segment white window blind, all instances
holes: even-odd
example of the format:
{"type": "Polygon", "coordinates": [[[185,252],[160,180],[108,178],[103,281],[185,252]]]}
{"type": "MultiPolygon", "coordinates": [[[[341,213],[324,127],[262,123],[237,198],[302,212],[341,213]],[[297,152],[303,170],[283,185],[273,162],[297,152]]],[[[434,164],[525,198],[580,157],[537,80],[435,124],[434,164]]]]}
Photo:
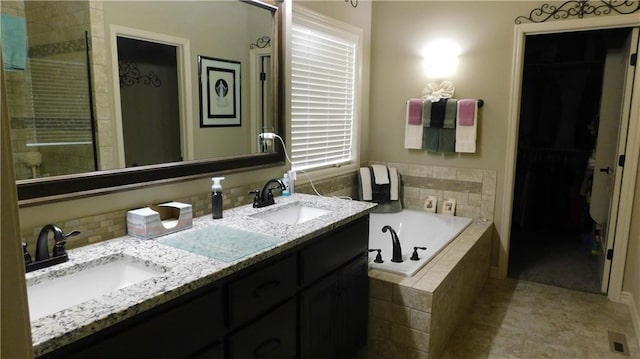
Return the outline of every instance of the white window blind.
{"type": "Polygon", "coordinates": [[[292,129],[291,142],[293,170],[302,170],[330,166],[349,162],[353,159],[354,129],[356,101],[356,59],[358,47],[358,36],[339,30],[332,29],[330,24],[320,24],[317,19],[309,20],[294,13],[292,31],[291,123],[292,129]]]}

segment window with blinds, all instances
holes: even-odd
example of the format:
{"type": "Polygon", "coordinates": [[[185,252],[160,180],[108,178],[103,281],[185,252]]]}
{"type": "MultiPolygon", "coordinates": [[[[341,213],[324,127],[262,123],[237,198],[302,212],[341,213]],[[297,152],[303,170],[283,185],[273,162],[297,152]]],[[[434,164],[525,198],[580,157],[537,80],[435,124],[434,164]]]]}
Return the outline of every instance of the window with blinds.
{"type": "Polygon", "coordinates": [[[291,100],[291,157],[293,170],[303,170],[330,166],[347,163],[354,159],[354,130],[356,119],[356,69],[358,50],[359,35],[339,28],[323,19],[294,12],[292,31],[291,100]]]}

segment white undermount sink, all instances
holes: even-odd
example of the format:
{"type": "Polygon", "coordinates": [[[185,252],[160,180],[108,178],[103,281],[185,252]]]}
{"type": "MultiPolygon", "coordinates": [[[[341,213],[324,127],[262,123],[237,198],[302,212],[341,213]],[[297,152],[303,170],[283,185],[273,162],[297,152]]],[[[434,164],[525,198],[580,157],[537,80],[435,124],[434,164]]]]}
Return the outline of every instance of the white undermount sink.
{"type": "Polygon", "coordinates": [[[77,269],[69,268],[59,270],[60,273],[52,272],[35,284],[27,286],[30,317],[32,321],[99,297],[113,291],[127,287],[163,273],[166,269],[149,265],[142,261],[135,260],[131,257],[121,255],[107,261],[99,260],[89,264],[87,268],[77,269]]]}
{"type": "Polygon", "coordinates": [[[262,219],[274,223],[278,223],[292,225],[303,223],[331,212],[330,210],[329,210],[302,205],[294,205],[285,207],[272,211],[258,213],[253,215],[253,217],[262,219]]]}

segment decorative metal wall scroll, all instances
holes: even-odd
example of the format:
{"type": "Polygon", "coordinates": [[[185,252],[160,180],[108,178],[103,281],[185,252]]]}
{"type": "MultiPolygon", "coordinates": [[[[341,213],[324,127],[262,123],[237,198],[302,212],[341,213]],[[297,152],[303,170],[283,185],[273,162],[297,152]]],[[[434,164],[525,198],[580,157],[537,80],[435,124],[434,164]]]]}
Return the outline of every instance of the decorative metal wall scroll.
{"type": "Polygon", "coordinates": [[[270,41],[271,43],[271,40],[269,36],[263,36],[259,38],[258,38],[255,43],[251,43],[250,45],[250,49],[259,48],[265,48],[271,46],[270,41]]]}
{"type": "Polygon", "coordinates": [[[356,8],[358,5],[358,0],[345,0],[345,2],[349,2],[350,3],[352,7],[356,8]]]}
{"type": "Polygon", "coordinates": [[[118,65],[119,69],[119,80],[121,88],[133,86],[141,82],[146,85],[151,85],[155,87],[159,87],[163,84],[157,74],[152,71],[145,75],[141,74],[141,73],[138,67],[138,64],[132,61],[119,61],[118,65]]]}
{"type": "Polygon", "coordinates": [[[529,21],[535,23],[540,23],[552,19],[556,20],[574,17],[582,18],[586,15],[595,15],[593,16],[607,15],[612,13],[623,14],[629,14],[640,11],[640,1],[626,0],[605,0],[591,1],[596,3],[595,5],[590,3],[589,0],[571,0],[565,2],[558,6],[548,4],[544,4],[539,8],[533,9],[528,16],[518,16],[515,20],[515,24],[521,24],[525,21],[529,21]]]}

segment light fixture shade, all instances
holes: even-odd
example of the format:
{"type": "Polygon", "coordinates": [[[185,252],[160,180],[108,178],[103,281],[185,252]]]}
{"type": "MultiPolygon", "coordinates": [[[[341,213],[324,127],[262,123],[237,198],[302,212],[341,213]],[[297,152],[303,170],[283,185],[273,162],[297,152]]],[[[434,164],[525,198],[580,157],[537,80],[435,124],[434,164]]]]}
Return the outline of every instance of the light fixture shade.
{"type": "Polygon", "coordinates": [[[455,42],[448,40],[438,40],[429,44],[425,49],[423,53],[424,61],[424,69],[425,73],[429,78],[436,79],[441,79],[450,77],[454,75],[457,69],[458,61],[458,57],[461,51],[459,46],[455,42]]]}

